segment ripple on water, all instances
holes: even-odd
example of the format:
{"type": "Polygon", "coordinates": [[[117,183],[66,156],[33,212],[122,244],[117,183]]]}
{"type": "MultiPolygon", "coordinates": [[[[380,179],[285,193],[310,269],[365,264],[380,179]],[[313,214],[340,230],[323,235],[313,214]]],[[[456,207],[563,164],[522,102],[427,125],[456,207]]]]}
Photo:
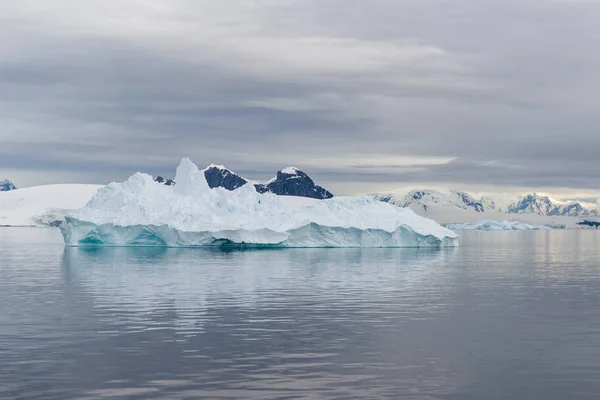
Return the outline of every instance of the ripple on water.
{"type": "Polygon", "coordinates": [[[64,248],[54,229],[0,229],[0,398],[257,398],[273,398],[534,399],[597,398],[600,389],[599,232],[464,232],[460,249],[310,249],[219,251],[211,249],[117,248],[64,248]]]}

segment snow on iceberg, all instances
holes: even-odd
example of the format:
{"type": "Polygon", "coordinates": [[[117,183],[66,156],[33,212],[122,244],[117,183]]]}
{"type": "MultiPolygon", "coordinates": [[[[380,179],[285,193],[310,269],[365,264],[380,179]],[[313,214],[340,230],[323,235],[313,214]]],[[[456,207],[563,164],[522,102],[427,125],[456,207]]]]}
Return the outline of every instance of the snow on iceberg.
{"type": "Polygon", "coordinates": [[[447,228],[454,230],[480,230],[484,231],[497,230],[547,230],[551,228],[543,225],[532,225],[516,221],[498,221],[485,220],[474,223],[464,223],[448,224],[447,228]]]}
{"type": "Polygon", "coordinates": [[[412,211],[365,198],[341,197],[317,201],[311,205],[289,206],[282,197],[271,194],[259,194],[252,185],[245,185],[233,191],[220,188],[210,189],[202,172],[187,158],[182,161],[177,169],[175,186],[158,185],[148,174],[136,173],[124,183],[112,183],[101,189],[86,205],[66,218],[60,227],[67,246],[95,245],[128,246],[213,246],[233,244],[284,247],[445,247],[458,245],[458,235],[435,222],[417,215],[412,211]]]}

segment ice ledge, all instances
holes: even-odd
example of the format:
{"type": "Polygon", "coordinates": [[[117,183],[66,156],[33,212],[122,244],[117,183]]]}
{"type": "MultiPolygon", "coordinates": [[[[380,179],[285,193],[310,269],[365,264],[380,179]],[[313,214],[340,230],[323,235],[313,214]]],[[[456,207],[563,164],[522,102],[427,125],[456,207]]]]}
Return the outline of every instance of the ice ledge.
{"type": "Polygon", "coordinates": [[[285,232],[278,232],[268,229],[244,230],[200,231],[196,232],[180,231],[168,225],[140,225],[122,226],[110,224],[96,224],[68,217],[60,228],[67,246],[77,247],[82,246],[152,246],[175,247],[202,247],[240,245],[259,247],[302,248],[352,247],[376,248],[385,247],[458,247],[458,237],[447,236],[440,238],[434,235],[422,235],[415,233],[410,227],[402,226],[391,232],[380,229],[365,229],[323,226],[315,223],[311,223],[285,232]]]}

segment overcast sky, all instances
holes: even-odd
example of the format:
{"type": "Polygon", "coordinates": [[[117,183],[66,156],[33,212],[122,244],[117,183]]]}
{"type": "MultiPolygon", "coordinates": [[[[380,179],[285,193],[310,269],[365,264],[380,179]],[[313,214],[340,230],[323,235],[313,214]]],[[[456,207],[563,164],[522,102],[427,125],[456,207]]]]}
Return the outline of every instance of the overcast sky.
{"type": "Polygon", "coordinates": [[[253,179],[269,178],[286,165],[296,165],[335,193],[350,194],[408,186],[440,185],[471,190],[515,191],[530,188],[563,196],[594,198],[600,183],[600,1],[590,0],[225,0],[18,0],[0,0],[0,178],[7,177],[21,186],[49,183],[79,182],[100,183],[124,179],[137,170],[171,176],[180,158],[187,155],[201,166],[213,163],[223,164],[253,179]]]}

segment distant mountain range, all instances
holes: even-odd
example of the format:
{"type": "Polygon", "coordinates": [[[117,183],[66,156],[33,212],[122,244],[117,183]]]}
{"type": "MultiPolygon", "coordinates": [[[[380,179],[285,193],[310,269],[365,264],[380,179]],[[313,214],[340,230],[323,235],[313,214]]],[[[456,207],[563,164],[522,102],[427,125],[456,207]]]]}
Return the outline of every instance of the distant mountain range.
{"type": "MultiPolygon", "coordinates": [[[[305,197],[319,199],[325,199],[332,198],[333,194],[324,188],[315,184],[313,180],[304,172],[294,167],[289,167],[277,172],[276,176],[270,180],[265,182],[252,181],[241,176],[223,166],[212,164],[203,170],[207,182],[210,188],[222,187],[228,190],[234,190],[246,184],[253,184],[258,193],[272,193],[277,195],[281,195],[305,197]]],[[[165,179],[159,176],[155,179],[157,182],[169,185],[176,184],[172,179],[165,179]]]]}
{"type": "Polygon", "coordinates": [[[425,189],[421,190],[412,190],[403,195],[379,193],[370,194],[373,199],[403,207],[408,207],[427,211],[429,207],[436,206],[443,208],[468,210],[483,213],[492,211],[513,214],[533,214],[545,216],[569,216],[573,217],[592,216],[598,216],[598,211],[587,209],[579,203],[564,204],[554,201],[548,197],[535,193],[529,194],[517,199],[509,199],[505,197],[483,197],[478,199],[468,193],[459,191],[449,191],[445,192],[434,190],[425,189]]]}
{"type": "Polygon", "coordinates": [[[572,203],[564,205],[553,202],[549,197],[540,195],[533,193],[520,198],[518,202],[509,206],[508,213],[522,214],[527,213],[531,213],[539,215],[554,216],[573,216],[571,217],[583,216],[598,215],[598,210],[590,210],[584,207],[579,203],[572,203]]]}
{"type": "Polygon", "coordinates": [[[17,189],[15,185],[9,180],[5,179],[6,180],[0,180],[0,192],[4,191],[8,191],[15,190],[17,189]]]}
{"type": "MultiPolygon", "coordinates": [[[[426,213],[431,207],[436,207],[438,211],[443,210],[463,210],[481,213],[493,212],[510,214],[535,215],[553,217],[600,217],[600,212],[596,209],[590,209],[577,202],[567,203],[558,202],[546,196],[535,193],[528,194],[519,198],[503,196],[489,196],[478,198],[464,191],[424,189],[416,189],[402,194],[394,193],[374,193],[366,195],[376,200],[392,204],[404,208],[408,207],[418,212],[422,211],[426,213]]],[[[228,190],[234,190],[246,184],[252,184],[259,193],[272,193],[278,195],[297,196],[318,199],[326,199],[334,197],[331,192],[316,183],[304,172],[294,167],[288,167],[278,171],[275,177],[264,182],[250,180],[243,177],[223,166],[212,164],[203,170],[207,182],[210,188],[222,187],[228,190]]],[[[16,186],[9,180],[0,180],[0,192],[15,190],[16,186]]],[[[173,180],[158,176],[154,180],[168,186],[177,184],[173,180]]]]}

